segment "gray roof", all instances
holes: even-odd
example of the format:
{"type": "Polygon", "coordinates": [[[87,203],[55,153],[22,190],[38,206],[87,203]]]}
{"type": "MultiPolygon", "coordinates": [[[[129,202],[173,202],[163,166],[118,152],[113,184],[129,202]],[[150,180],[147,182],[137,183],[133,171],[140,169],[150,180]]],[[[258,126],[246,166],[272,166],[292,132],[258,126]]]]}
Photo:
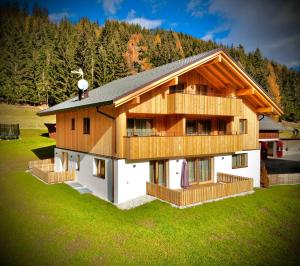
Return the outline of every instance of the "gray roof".
{"type": "Polygon", "coordinates": [[[127,95],[136,90],[142,88],[155,81],[176,72],[181,69],[215,53],[224,49],[219,48],[210,51],[186,58],[170,63],[133,75],[113,81],[104,85],[89,91],[89,97],[85,98],[80,101],[78,100],[78,96],[46,109],[39,112],[38,115],[46,115],[69,109],[107,104],[111,103],[115,100],[122,97],[127,95]]]}
{"type": "Polygon", "coordinates": [[[279,123],[266,116],[264,116],[262,120],[259,121],[259,130],[284,130],[285,128],[279,123]]]}

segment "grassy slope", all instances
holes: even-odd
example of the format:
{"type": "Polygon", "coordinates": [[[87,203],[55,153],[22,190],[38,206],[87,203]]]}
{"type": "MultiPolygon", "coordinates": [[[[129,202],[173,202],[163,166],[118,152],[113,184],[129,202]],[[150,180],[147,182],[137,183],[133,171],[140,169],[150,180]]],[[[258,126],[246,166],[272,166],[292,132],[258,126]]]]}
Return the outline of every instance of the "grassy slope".
{"type": "Polygon", "coordinates": [[[81,195],[64,184],[54,185],[46,185],[25,172],[26,161],[35,157],[32,149],[42,154],[40,147],[54,145],[53,141],[41,136],[42,130],[22,130],[22,140],[0,141],[0,151],[3,156],[0,162],[1,175],[0,180],[0,229],[1,261],[13,264],[31,265],[134,264],[153,264],[164,265],[168,263],[189,264],[216,264],[220,265],[233,264],[239,265],[250,264],[296,264],[300,262],[300,222],[299,218],[300,208],[300,186],[280,186],[269,189],[257,189],[255,194],[247,196],[229,199],[183,210],[172,208],[168,204],[157,201],[129,211],[121,211],[112,205],[90,195],[81,195]]]}
{"type": "Polygon", "coordinates": [[[44,123],[46,122],[51,123],[55,123],[56,119],[54,115],[50,116],[42,117],[37,116],[36,113],[41,110],[37,107],[23,106],[9,105],[1,103],[0,106],[0,123],[6,123],[11,124],[18,123],[20,124],[20,128],[29,129],[43,129],[45,128],[44,123]]]}

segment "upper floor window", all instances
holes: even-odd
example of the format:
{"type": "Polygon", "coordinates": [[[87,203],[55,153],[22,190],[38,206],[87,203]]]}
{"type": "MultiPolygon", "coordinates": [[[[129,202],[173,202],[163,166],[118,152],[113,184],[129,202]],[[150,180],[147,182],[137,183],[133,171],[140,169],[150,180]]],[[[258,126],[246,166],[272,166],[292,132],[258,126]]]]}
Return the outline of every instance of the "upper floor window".
{"type": "Polygon", "coordinates": [[[243,153],[241,154],[236,154],[232,155],[232,168],[238,168],[247,167],[248,165],[248,155],[247,153],[243,153]]]}
{"type": "Polygon", "coordinates": [[[211,132],[211,120],[205,119],[201,119],[203,120],[187,120],[186,123],[186,135],[209,135],[211,132]]]}
{"type": "Polygon", "coordinates": [[[73,117],[71,120],[71,130],[75,130],[75,120],[73,117]]]}
{"type": "Polygon", "coordinates": [[[196,84],[196,94],[203,95],[207,95],[208,91],[208,86],[206,85],[201,85],[203,84],[199,85],[201,84],[196,84]]]}
{"type": "Polygon", "coordinates": [[[151,119],[127,119],[127,136],[147,136],[152,135],[153,131],[152,129],[153,127],[153,120],[151,119]]]}
{"type": "Polygon", "coordinates": [[[217,122],[218,120],[218,133],[221,134],[226,134],[227,130],[227,121],[222,119],[218,119],[217,122]]]}
{"type": "Polygon", "coordinates": [[[246,134],[247,132],[247,119],[240,119],[239,122],[239,133],[242,134],[246,134]]]}
{"type": "Polygon", "coordinates": [[[179,84],[172,86],[170,86],[169,90],[170,94],[173,93],[184,93],[185,89],[185,87],[184,83],[179,83],[179,84]]]}
{"type": "Polygon", "coordinates": [[[90,134],[90,119],[89,117],[85,117],[84,119],[83,117],[83,134],[90,134]]]}

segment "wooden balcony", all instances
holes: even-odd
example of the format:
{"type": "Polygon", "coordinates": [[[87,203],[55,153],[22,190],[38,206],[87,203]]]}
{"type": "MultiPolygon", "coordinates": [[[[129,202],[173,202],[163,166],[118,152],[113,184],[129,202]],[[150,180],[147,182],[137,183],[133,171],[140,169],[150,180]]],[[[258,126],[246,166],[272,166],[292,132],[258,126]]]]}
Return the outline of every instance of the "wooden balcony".
{"type": "Polygon", "coordinates": [[[169,114],[192,114],[211,115],[234,116],[240,115],[242,106],[242,100],[240,99],[229,97],[211,96],[180,93],[167,94],[167,109],[169,114]]]}
{"type": "Polygon", "coordinates": [[[124,137],[125,149],[124,157],[130,160],[141,159],[160,158],[183,157],[205,155],[218,154],[231,153],[242,149],[243,144],[242,141],[243,140],[242,135],[204,135],[202,136],[144,136],[124,137]]]}
{"type": "Polygon", "coordinates": [[[221,173],[216,174],[218,178],[218,182],[216,183],[193,185],[186,189],[180,189],[174,190],[155,184],[147,182],[146,185],[146,190],[147,194],[168,202],[175,205],[180,206],[186,206],[199,203],[206,202],[236,195],[253,191],[253,179],[221,173]]]}

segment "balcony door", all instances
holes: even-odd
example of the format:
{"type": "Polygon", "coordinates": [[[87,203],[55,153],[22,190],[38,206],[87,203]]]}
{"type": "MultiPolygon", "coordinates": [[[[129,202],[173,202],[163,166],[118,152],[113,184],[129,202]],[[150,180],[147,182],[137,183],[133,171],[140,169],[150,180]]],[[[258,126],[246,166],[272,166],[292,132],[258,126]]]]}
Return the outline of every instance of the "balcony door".
{"type": "Polygon", "coordinates": [[[198,158],[196,159],[189,159],[187,160],[188,166],[189,185],[205,182],[211,182],[212,179],[211,158],[198,158]]]}
{"type": "Polygon", "coordinates": [[[167,161],[165,160],[152,160],[154,161],[150,161],[150,182],[162,186],[167,186],[167,161]]]}
{"type": "Polygon", "coordinates": [[[68,167],[69,163],[68,153],[66,152],[62,152],[62,159],[61,157],[62,165],[62,171],[68,171],[68,167]]]}
{"type": "Polygon", "coordinates": [[[129,118],[131,119],[127,119],[127,136],[151,136],[152,132],[153,124],[153,120],[151,119],[135,119],[129,118]]]}

